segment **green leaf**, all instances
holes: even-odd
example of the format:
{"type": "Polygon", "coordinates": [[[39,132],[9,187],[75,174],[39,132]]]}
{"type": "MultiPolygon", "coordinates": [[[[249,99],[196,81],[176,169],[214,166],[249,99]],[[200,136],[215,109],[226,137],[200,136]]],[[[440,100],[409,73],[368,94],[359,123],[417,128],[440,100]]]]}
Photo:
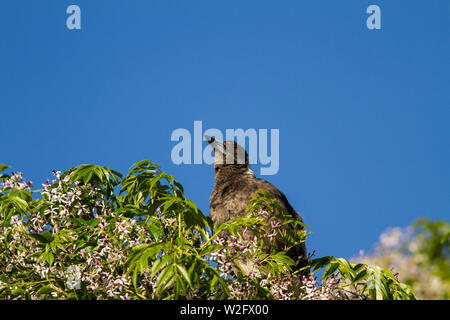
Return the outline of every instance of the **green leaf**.
{"type": "Polygon", "coordinates": [[[364,279],[368,277],[369,274],[368,274],[367,270],[361,270],[363,271],[359,272],[353,280],[352,283],[352,285],[356,284],[364,279]]]}
{"type": "Polygon", "coordinates": [[[323,268],[328,265],[331,261],[335,259],[333,256],[325,256],[320,258],[314,259],[310,261],[311,267],[313,267],[312,272],[319,270],[323,268]]]}
{"type": "Polygon", "coordinates": [[[19,296],[24,294],[25,290],[23,288],[19,287],[17,288],[12,291],[12,295],[15,296],[19,296]]]}
{"type": "Polygon", "coordinates": [[[151,234],[155,241],[159,241],[160,235],[162,232],[162,228],[160,226],[154,225],[150,225],[148,228],[148,230],[151,234]]]}
{"type": "Polygon", "coordinates": [[[158,259],[153,263],[151,271],[151,279],[163,268],[169,263],[172,261],[172,256],[165,254],[167,255],[163,255],[160,259],[158,259]]]}
{"type": "Polygon", "coordinates": [[[67,218],[68,221],[72,222],[77,225],[82,226],[89,226],[95,228],[100,222],[100,220],[98,219],[94,219],[86,220],[79,218],[67,218]]]}
{"type": "Polygon", "coordinates": [[[9,196],[8,194],[8,199],[11,203],[17,210],[18,211],[23,213],[27,213],[28,209],[28,202],[21,198],[10,194],[9,196]]]}
{"type": "Polygon", "coordinates": [[[157,280],[156,284],[157,290],[155,291],[159,292],[161,291],[161,287],[165,284],[170,281],[170,280],[172,277],[173,279],[175,266],[173,264],[169,265],[162,271],[157,280]]]}
{"type": "Polygon", "coordinates": [[[333,262],[330,263],[326,269],[322,277],[322,280],[324,280],[333,275],[338,268],[339,267],[339,263],[333,261],[333,262]]]}
{"type": "Polygon", "coordinates": [[[200,256],[205,256],[210,254],[214,252],[219,250],[219,249],[223,248],[223,245],[217,244],[211,244],[207,246],[198,252],[200,256]]]}
{"type": "Polygon", "coordinates": [[[7,168],[11,168],[10,167],[9,165],[1,164],[0,165],[0,172],[1,172],[7,169],[7,168]]]}
{"type": "Polygon", "coordinates": [[[184,267],[178,264],[176,264],[177,269],[179,270],[183,277],[189,285],[190,287],[191,285],[192,287],[190,278],[188,274],[188,273],[184,267]]]}
{"type": "Polygon", "coordinates": [[[42,260],[47,262],[50,265],[48,266],[52,266],[54,259],[54,255],[50,252],[43,252],[38,259],[38,260],[42,260]]]}
{"type": "Polygon", "coordinates": [[[185,203],[190,207],[193,209],[194,209],[195,212],[198,212],[198,209],[194,202],[191,200],[185,200],[185,203]]]}
{"type": "Polygon", "coordinates": [[[44,286],[40,288],[36,293],[37,297],[38,296],[45,294],[49,294],[55,290],[50,286],[44,286]]]}
{"type": "Polygon", "coordinates": [[[45,232],[41,233],[29,233],[29,236],[38,241],[42,243],[48,243],[52,242],[53,238],[52,233],[50,232],[45,232]]]}
{"type": "Polygon", "coordinates": [[[181,198],[175,197],[165,203],[163,207],[163,212],[165,212],[171,207],[176,204],[180,203],[182,200],[181,198]]]}

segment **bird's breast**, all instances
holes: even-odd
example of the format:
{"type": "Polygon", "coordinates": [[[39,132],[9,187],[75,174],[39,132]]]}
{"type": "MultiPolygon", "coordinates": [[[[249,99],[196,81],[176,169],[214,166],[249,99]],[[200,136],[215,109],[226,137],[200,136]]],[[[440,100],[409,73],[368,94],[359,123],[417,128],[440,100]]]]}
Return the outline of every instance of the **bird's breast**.
{"type": "Polygon", "coordinates": [[[243,179],[237,179],[219,184],[216,183],[210,197],[210,216],[215,223],[222,223],[236,217],[244,216],[246,213],[246,209],[249,204],[254,192],[243,179]]]}

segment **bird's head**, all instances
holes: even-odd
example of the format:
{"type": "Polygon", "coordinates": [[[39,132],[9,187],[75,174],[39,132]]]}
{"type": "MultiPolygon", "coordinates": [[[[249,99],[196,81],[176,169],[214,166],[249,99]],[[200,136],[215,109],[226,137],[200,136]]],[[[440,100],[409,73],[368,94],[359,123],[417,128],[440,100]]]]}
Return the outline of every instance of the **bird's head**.
{"type": "Polygon", "coordinates": [[[248,155],[244,148],[234,141],[228,141],[222,142],[212,137],[205,135],[206,139],[213,149],[214,151],[214,167],[216,175],[220,171],[231,171],[254,175],[250,168],[248,155]]]}

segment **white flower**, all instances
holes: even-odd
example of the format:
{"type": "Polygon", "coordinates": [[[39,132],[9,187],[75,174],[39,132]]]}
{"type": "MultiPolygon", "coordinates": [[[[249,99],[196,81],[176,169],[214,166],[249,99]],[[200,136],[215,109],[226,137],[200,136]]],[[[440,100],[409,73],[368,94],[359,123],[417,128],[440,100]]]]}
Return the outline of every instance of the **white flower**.
{"type": "Polygon", "coordinates": [[[11,217],[10,222],[11,225],[22,224],[22,222],[19,216],[17,215],[15,215],[11,217]]]}

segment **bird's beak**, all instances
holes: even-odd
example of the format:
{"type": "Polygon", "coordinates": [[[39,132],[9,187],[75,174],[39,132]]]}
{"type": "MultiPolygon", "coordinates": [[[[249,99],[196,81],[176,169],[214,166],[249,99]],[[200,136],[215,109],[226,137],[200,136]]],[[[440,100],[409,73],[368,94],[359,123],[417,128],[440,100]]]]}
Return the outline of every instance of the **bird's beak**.
{"type": "Polygon", "coordinates": [[[213,137],[207,136],[209,135],[204,135],[205,138],[208,143],[210,144],[214,151],[215,152],[219,151],[220,153],[224,153],[223,143],[217,140],[213,137]]]}
{"type": "Polygon", "coordinates": [[[212,144],[215,140],[215,138],[213,137],[207,136],[209,135],[204,135],[204,136],[206,140],[207,142],[208,140],[208,143],[212,144]]]}

